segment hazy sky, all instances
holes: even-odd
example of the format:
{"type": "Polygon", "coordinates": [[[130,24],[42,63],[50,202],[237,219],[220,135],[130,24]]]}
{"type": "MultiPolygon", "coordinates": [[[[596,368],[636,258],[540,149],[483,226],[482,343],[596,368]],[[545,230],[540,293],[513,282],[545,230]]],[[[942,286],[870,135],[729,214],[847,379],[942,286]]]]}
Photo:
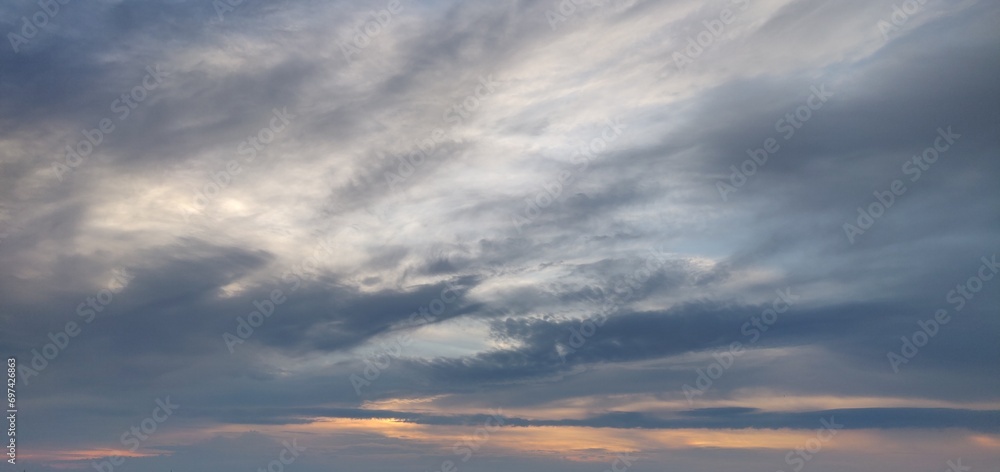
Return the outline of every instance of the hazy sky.
{"type": "Polygon", "coordinates": [[[17,458],[2,470],[135,472],[518,471],[771,471],[1000,472],[1000,266],[1000,7],[995,0],[543,0],[459,1],[11,0],[0,7],[0,355],[17,358],[17,458]]]}

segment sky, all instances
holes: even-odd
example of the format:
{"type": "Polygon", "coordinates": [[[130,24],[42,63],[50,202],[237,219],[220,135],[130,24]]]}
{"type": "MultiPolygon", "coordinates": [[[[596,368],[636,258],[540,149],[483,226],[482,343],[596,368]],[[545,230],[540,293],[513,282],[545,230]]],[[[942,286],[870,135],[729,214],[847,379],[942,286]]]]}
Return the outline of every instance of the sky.
{"type": "Polygon", "coordinates": [[[0,351],[9,368],[4,470],[129,472],[526,471],[1000,472],[1000,186],[1000,5],[991,0],[502,0],[498,1],[16,0],[0,4],[0,351]]]}

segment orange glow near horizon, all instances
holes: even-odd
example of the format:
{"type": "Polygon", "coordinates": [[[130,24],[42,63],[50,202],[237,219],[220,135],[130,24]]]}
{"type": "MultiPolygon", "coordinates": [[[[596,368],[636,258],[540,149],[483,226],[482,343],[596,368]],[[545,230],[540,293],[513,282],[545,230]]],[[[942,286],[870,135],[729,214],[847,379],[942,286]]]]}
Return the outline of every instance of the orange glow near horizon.
{"type": "Polygon", "coordinates": [[[90,460],[96,460],[112,456],[127,457],[151,457],[167,453],[167,451],[162,451],[136,452],[125,450],[106,448],[95,448],[91,449],[65,450],[18,453],[18,459],[65,462],[69,461],[90,460]]]}
{"type": "Polygon", "coordinates": [[[1000,437],[995,436],[981,435],[975,435],[970,437],[971,440],[980,446],[989,449],[1000,450],[1000,437]]]}
{"type": "MultiPolygon", "coordinates": [[[[309,447],[335,454],[348,453],[357,443],[382,438],[418,443],[425,451],[450,455],[456,453],[456,446],[474,444],[482,447],[475,454],[496,456],[507,455],[547,457],[577,462],[607,462],[620,452],[640,456],[645,452],[694,449],[763,450],[787,451],[802,447],[817,437],[816,429],[681,429],[673,430],[594,428],[573,426],[503,426],[483,434],[482,425],[427,425],[392,419],[315,418],[311,423],[288,425],[224,425],[175,433],[173,439],[184,444],[198,443],[215,436],[236,436],[254,431],[278,440],[304,434],[314,438],[309,447]]],[[[961,448],[995,451],[1000,449],[1000,436],[980,433],[954,434],[946,440],[919,430],[839,430],[833,440],[822,443],[823,449],[870,454],[909,450],[916,446],[927,451],[940,450],[944,453],[961,448]]],[[[42,461],[59,468],[69,467],[109,456],[146,457],[169,453],[169,451],[151,450],[140,452],[103,448],[38,452],[22,455],[25,459],[42,461]]]]}
{"type": "MultiPolygon", "coordinates": [[[[788,450],[803,446],[817,435],[814,430],[727,429],[723,430],[691,429],[668,430],[597,428],[566,426],[503,427],[490,432],[487,439],[477,442],[475,434],[480,425],[426,425],[391,419],[361,419],[321,418],[309,424],[296,426],[295,430],[305,433],[360,434],[376,434],[382,437],[424,443],[433,448],[450,453],[456,444],[478,442],[490,451],[523,454],[564,456],[568,453],[574,454],[574,460],[585,460],[604,461],[618,453],[649,450],[715,448],[720,449],[761,449],[788,450]]],[[[871,430],[838,431],[835,441],[824,443],[823,447],[830,450],[845,449],[864,451],[876,451],[874,444],[887,444],[880,432],[871,430]]],[[[280,435],[290,433],[288,426],[267,427],[280,435]]]]}
{"type": "MultiPolygon", "coordinates": [[[[1000,410],[1000,404],[992,402],[964,403],[914,398],[884,397],[841,397],[816,395],[808,396],[788,396],[778,392],[761,389],[740,391],[735,399],[701,400],[699,408],[741,407],[773,412],[790,412],[861,408],[947,408],[981,410],[1000,410]]],[[[503,413],[508,416],[537,420],[582,419],[592,416],[595,411],[640,412],[653,414],[664,413],[668,414],[692,409],[686,399],[663,399],[653,395],[629,395],[584,396],[564,399],[530,407],[504,408],[503,413]]],[[[431,397],[407,399],[387,399],[363,404],[362,409],[400,411],[437,415],[476,414],[484,413],[483,407],[476,402],[456,405],[454,396],[440,395],[431,397]]]]}

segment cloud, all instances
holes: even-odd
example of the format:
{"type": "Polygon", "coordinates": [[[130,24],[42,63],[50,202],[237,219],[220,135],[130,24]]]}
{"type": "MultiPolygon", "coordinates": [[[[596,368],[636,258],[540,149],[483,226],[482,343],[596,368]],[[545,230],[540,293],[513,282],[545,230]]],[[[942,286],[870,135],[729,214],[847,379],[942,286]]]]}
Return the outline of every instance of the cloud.
{"type": "MultiPolygon", "coordinates": [[[[979,458],[996,450],[996,282],[983,279],[980,291],[960,296],[997,248],[998,101],[997,8],[986,1],[926,2],[886,35],[879,22],[894,21],[893,1],[570,2],[517,0],[494,3],[403,0],[391,15],[388,2],[244,2],[220,15],[212,2],[107,1],[64,5],[23,45],[0,49],[0,351],[28,366],[73,323],[81,329],[33,377],[21,377],[22,435],[31,468],[92,467],[80,459],[115,448],[121,433],[145,416],[155,398],[172,394],[185,406],[128,467],[188,468],[201,461],[224,471],[266,466],[292,434],[312,435],[316,453],[293,467],[326,471],[342,463],[382,470],[406,469],[419,456],[435,467],[448,458],[450,443],[502,405],[521,436],[484,455],[483,470],[532,469],[561,470],[609,452],[589,445],[610,441],[682,469],[721,468],[738,457],[763,467],[782,466],[753,448],[722,456],[697,444],[749,444],[728,430],[768,430],[777,445],[789,441],[779,430],[806,431],[831,414],[853,432],[890,442],[912,440],[921,463],[945,463],[926,443],[940,428],[962,433],[950,446],[979,458]],[[888,357],[940,309],[953,318],[895,374],[888,357]],[[682,391],[736,342],[747,350],[691,404],[682,391]],[[907,188],[853,240],[843,231],[896,180],[907,188]],[[754,323],[772,304],[776,290],[791,290],[797,301],[765,330],[754,323]],[[947,129],[960,136],[933,162],[913,161],[947,129]],[[544,427],[565,435],[543,444],[565,457],[524,452],[544,427]],[[274,311],[235,344],[222,336],[249,332],[242,325],[269,300],[274,311]],[[378,358],[389,361],[359,393],[351,382],[378,358]],[[388,358],[384,347],[401,338],[412,340],[388,358]],[[352,427],[331,434],[325,420],[352,427]],[[676,54],[686,53],[691,63],[678,69],[676,54]],[[663,435],[659,443],[630,430],[663,435]],[[693,429],[710,436],[683,439],[693,429]]],[[[886,470],[912,470],[907,461],[876,457],[859,441],[846,440],[824,460],[886,470]]],[[[0,5],[0,31],[19,33],[41,5],[0,5]]]]}

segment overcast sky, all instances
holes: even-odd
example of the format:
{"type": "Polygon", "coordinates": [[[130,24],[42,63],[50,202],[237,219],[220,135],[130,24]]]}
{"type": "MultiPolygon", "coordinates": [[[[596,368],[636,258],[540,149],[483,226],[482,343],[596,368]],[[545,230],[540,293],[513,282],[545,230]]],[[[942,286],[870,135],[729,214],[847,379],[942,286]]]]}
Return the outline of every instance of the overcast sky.
{"type": "Polygon", "coordinates": [[[10,0],[0,7],[0,355],[16,358],[16,464],[2,470],[135,472],[513,471],[770,471],[1000,472],[1000,185],[1000,8],[994,0],[504,0],[500,1],[10,0]]]}

